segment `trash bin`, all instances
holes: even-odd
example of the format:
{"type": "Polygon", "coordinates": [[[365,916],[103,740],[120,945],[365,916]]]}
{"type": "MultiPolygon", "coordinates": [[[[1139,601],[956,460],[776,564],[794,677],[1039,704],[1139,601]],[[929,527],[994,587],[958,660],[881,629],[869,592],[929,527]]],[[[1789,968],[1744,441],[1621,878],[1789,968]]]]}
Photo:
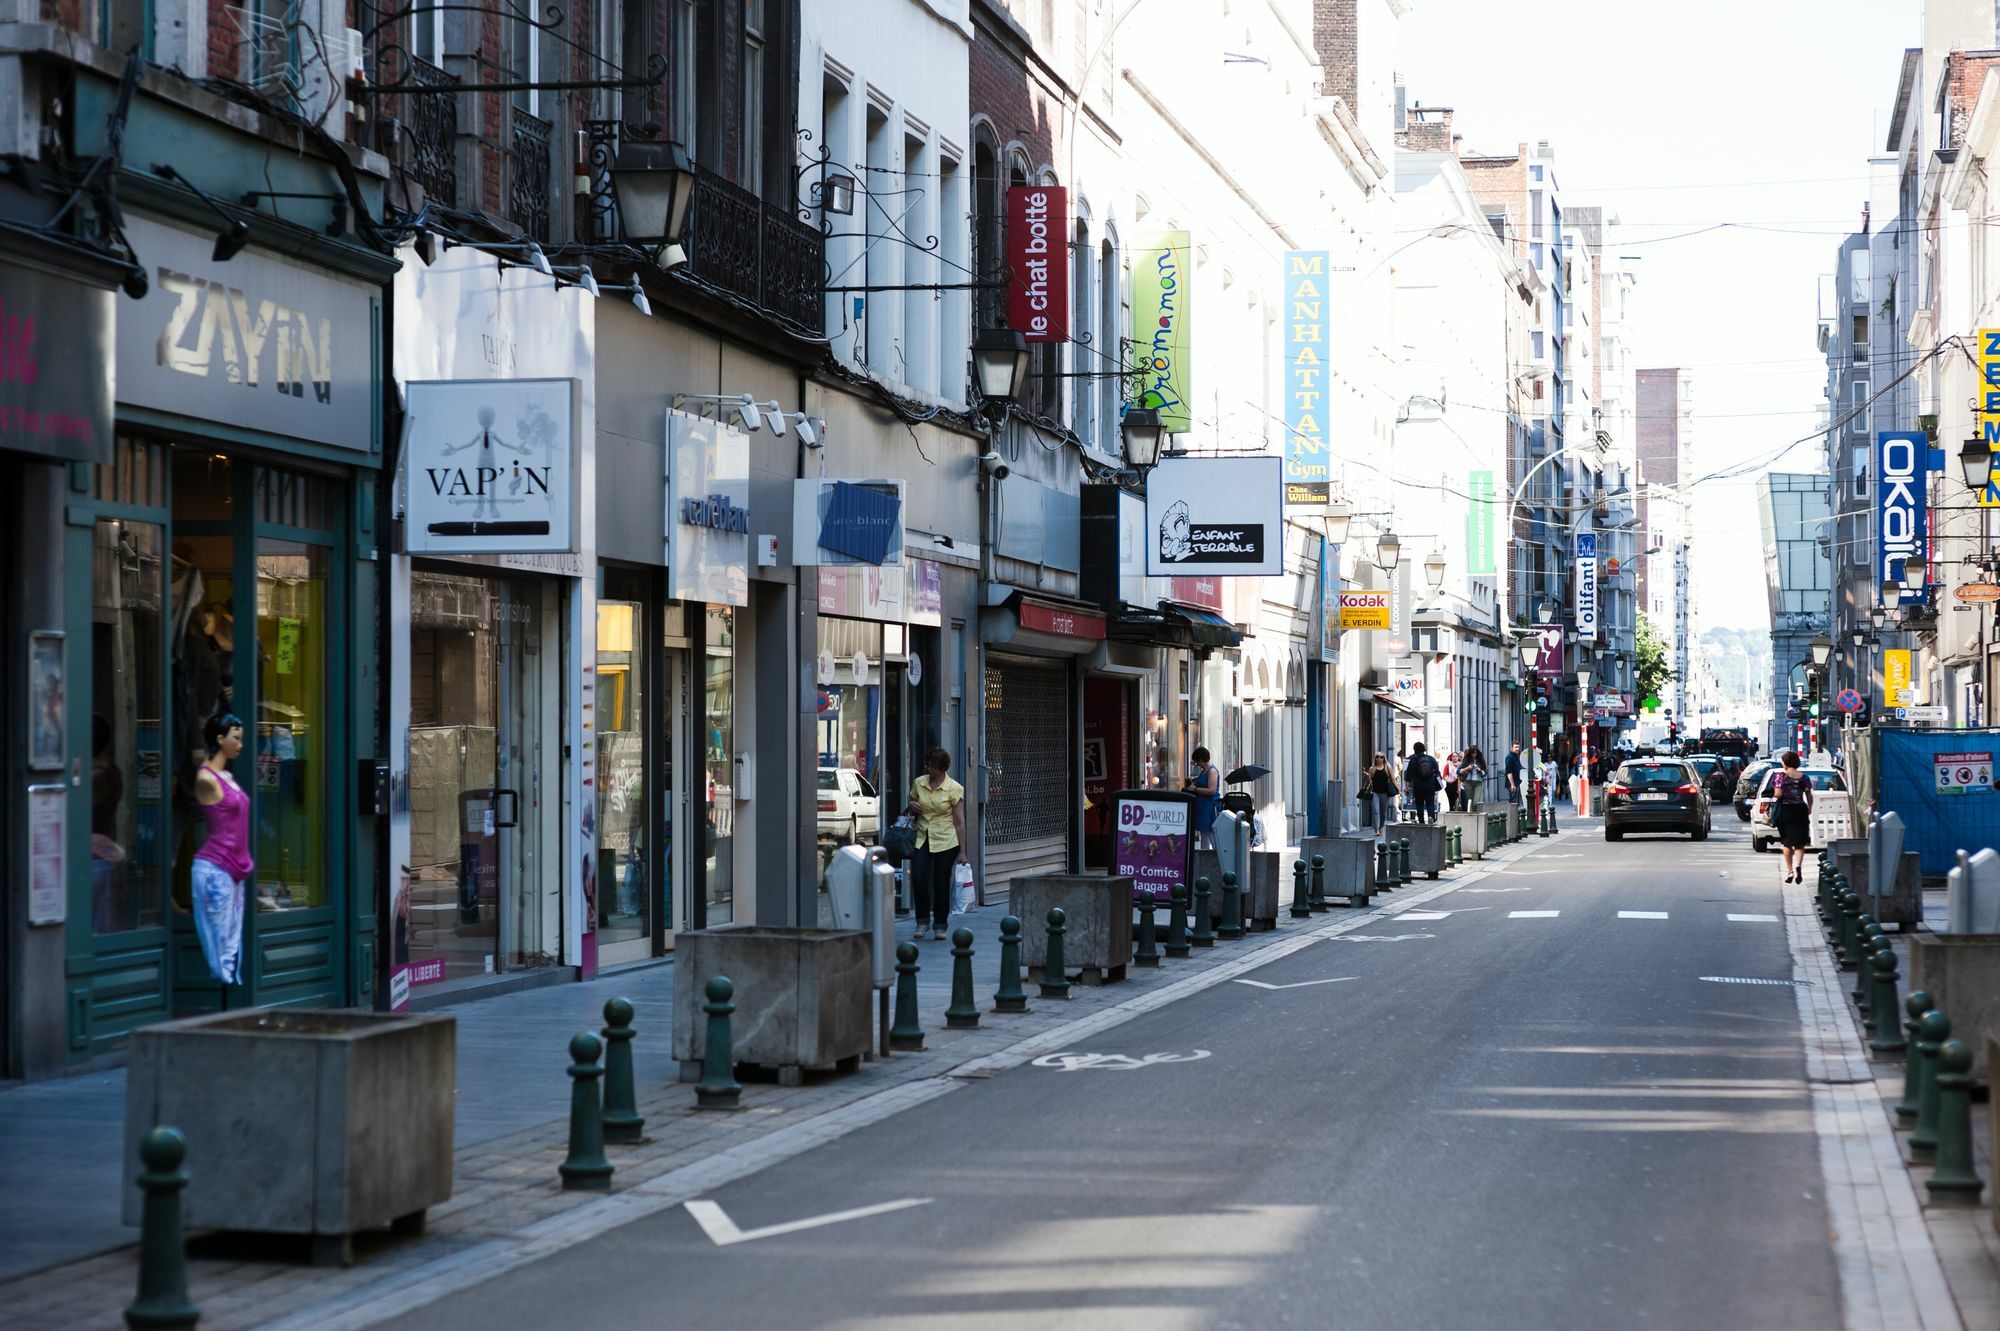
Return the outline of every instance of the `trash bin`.
{"type": "Polygon", "coordinates": [[[898,875],[880,848],[850,845],[837,848],[827,870],[827,885],[835,929],[869,931],[871,938],[873,986],[885,990],[894,981],[894,908],[898,875]]]}

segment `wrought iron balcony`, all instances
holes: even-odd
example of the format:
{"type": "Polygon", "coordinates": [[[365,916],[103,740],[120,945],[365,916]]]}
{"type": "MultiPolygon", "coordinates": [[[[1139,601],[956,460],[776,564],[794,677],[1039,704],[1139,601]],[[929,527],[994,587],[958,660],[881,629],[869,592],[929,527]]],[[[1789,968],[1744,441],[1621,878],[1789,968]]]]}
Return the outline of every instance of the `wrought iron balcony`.
{"type": "Polygon", "coordinates": [[[511,110],[508,175],[508,219],[532,239],[544,245],[550,242],[551,164],[551,123],[514,106],[511,110]]]}
{"type": "Polygon", "coordinates": [[[682,240],[688,276],[737,296],[795,328],[817,334],[823,327],[824,266],[822,233],[797,218],[789,209],[766,201],[697,164],[694,189],[682,240]]]}
{"type": "MultiPolygon", "coordinates": [[[[402,164],[403,170],[424,189],[426,196],[449,206],[457,203],[456,143],[457,137],[457,96],[424,93],[407,99],[408,120],[404,130],[406,144],[402,164]]],[[[412,56],[405,56],[410,66],[405,82],[419,88],[454,88],[461,81],[436,66],[412,56]]]]}

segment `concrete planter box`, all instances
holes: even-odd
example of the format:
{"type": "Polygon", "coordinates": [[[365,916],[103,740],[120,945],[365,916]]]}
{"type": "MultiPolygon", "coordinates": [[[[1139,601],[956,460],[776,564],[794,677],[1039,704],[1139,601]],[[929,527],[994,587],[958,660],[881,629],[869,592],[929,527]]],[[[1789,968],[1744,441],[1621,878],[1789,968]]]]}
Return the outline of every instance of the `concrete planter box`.
{"type": "Polygon", "coordinates": [[[775,1070],[782,1085],[798,1085],[805,1069],[855,1070],[871,1047],[872,944],[868,931],[745,926],[689,931],[677,935],[674,971],[672,1055],[680,1061],[680,1080],[698,1081],[706,1044],[705,986],[711,977],[726,976],[734,985],[732,1035],[736,1062],[775,1070]]]}
{"type": "Polygon", "coordinates": [[[1461,853],[1468,858],[1483,858],[1487,848],[1485,843],[1487,828],[1486,815],[1474,812],[1447,812],[1441,816],[1441,825],[1448,830],[1456,827],[1461,833],[1461,853]]]}
{"type": "Polygon", "coordinates": [[[1406,839],[1410,842],[1410,858],[1408,866],[1413,876],[1420,873],[1434,880],[1445,867],[1445,846],[1444,827],[1440,824],[1399,823],[1390,825],[1385,835],[1391,842],[1406,839]]]}
{"type": "Polygon", "coordinates": [[[1367,833],[1303,838],[1300,853],[1309,865],[1314,855],[1324,856],[1324,893],[1328,898],[1338,897],[1347,899],[1351,904],[1366,905],[1374,893],[1375,839],[1367,833]]]}
{"type": "MultiPolygon", "coordinates": [[[[1486,814],[1497,813],[1507,816],[1507,839],[1511,840],[1516,834],[1516,826],[1515,818],[1520,806],[1508,801],[1484,801],[1475,805],[1474,812],[1483,819],[1486,814]]],[[[1496,848],[1489,844],[1488,850],[1496,848]]]]}
{"type": "MultiPolygon", "coordinates": [[[[1065,912],[1064,968],[1072,977],[1081,973],[1086,982],[1100,984],[1124,980],[1133,950],[1133,880],[1130,876],[1044,874],[1015,879],[1012,888],[1016,916],[1023,922],[1022,961],[1032,980],[1038,983],[1047,952],[1047,914],[1058,907],[1065,912]]],[[[1219,874],[1210,886],[1219,892],[1219,874]]]]}
{"type": "Polygon", "coordinates": [[[1910,973],[1904,994],[1920,989],[1930,993],[1934,1006],[1951,1020],[1953,1038],[1964,1041],[1974,1054],[1973,1078],[1982,1083],[1989,1079],[1988,1032],[2000,1032],[2000,935],[1941,935],[1921,932],[1910,935],[1910,973]]]}
{"type": "Polygon", "coordinates": [[[1825,851],[1836,872],[1847,875],[1851,886],[1857,891],[1866,894],[1867,884],[1865,869],[1868,853],[1868,843],[1866,838],[1836,838],[1827,844],[1825,851]]]}
{"type": "Polygon", "coordinates": [[[1878,901],[1869,895],[1871,859],[1867,838],[1839,838],[1830,843],[1828,850],[1837,872],[1847,875],[1850,888],[1861,895],[1864,911],[1873,915],[1880,924],[1896,924],[1905,930],[1914,930],[1922,918],[1922,890],[1921,857],[1917,851],[1906,851],[1902,854],[1892,892],[1878,901]]]}
{"type": "MultiPolygon", "coordinates": [[[[1243,889],[1243,923],[1246,929],[1275,930],[1281,902],[1288,905],[1290,898],[1290,864],[1297,856],[1277,851],[1252,850],[1248,881],[1239,884],[1243,889]]],[[[1222,869],[1217,851],[1196,850],[1194,877],[1208,876],[1211,888],[1210,905],[1212,927],[1219,926],[1223,913],[1222,869]]]]}
{"type": "MultiPolygon", "coordinates": [[[[182,1195],[186,1226],[312,1236],[315,1262],[351,1262],[351,1235],[390,1224],[404,1232],[421,1232],[425,1210],[452,1196],[455,1075],[455,1018],[305,1009],[268,1009],[217,1013],[143,1028],[132,1035],[126,1099],[125,1159],[136,1162],[139,1139],[156,1124],[178,1128],[186,1137],[188,1185],[182,1195]]],[[[141,1196],[128,1171],[122,1200],[125,1224],[139,1224],[141,1196]]]]}

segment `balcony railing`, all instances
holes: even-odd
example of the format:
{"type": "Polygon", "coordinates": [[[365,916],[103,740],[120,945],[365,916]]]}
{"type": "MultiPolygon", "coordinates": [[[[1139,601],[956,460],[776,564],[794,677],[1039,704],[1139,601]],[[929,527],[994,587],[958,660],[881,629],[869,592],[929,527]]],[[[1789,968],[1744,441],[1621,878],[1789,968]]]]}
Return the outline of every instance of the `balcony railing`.
{"type": "Polygon", "coordinates": [[[509,144],[508,219],[532,239],[545,245],[550,242],[551,162],[551,123],[516,107],[512,109],[509,144]]]}
{"type": "MultiPolygon", "coordinates": [[[[449,206],[457,203],[456,141],[457,137],[457,96],[425,93],[408,97],[408,120],[405,127],[406,144],[402,164],[404,172],[424,189],[426,196],[449,206]]],[[[459,84],[459,80],[436,66],[415,57],[407,57],[411,67],[406,81],[419,88],[447,88],[459,84]]]]}
{"type": "Polygon", "coordinates": [[[823,326],[824,267],[822,235],[817,229],[801,221],[787,209],[764,200],[706,168],[696,166],[694,191],[685,225],[683,241],[688,276],[735,295],[795,328],[817,335],[823,326]]]}

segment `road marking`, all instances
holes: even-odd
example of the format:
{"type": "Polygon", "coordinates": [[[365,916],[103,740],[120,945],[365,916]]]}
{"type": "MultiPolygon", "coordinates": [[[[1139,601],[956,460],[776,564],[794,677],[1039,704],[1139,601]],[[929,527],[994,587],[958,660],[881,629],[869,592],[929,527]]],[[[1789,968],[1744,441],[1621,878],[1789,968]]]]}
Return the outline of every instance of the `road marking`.
{"type": "Polygon", "coordinates": [[[1334,983],[1357,979],[1360,977],[1338,977],[1317,979],[1286,984],[1273,984],[1247,978],[1237,977],[1232,982],[1271,991],[1334,983]]]}
{"type": "Polygon", "coordinates": [[[1367,942],[1391,942],[1409,939],[1430,939],[1436,936],[1429,933],[1411,933],[1400,935],[1382,935],[1342,934],[1332,936],[1331,941],[1367,942]]]}
{"type": "Polygon", "coordinates": [[[1044,1055],[1033,1060],[1032,1066],[1058,1069],[1065,1072],[1080,1070],[1129,1070],[1165,1064],[1199,1061],[1211,1056],[1210,1051],[1197,1049],[1185,1054],[1157,1053],[1138,1058],[1120,1054],[1096,1054],[1067,1052],[1044,1055]]]}
{"type": "Polygon", "coordinates": [[[1458,890],[1463,893],[1473,894],[1484,893],[1501,893],[1524,892],[1535,890],[1530,887],[1469,887],[1458,890]]]}
{"type": "Polygon", "coordinates": [[[1396,920],[1413,922],[1442,920],[1449,917],[1450,912],[1422,911],[1404,911],[1395,916],[1396,920]]]}
{"type": "Polygon", "coordinates": [[[1508,918],[1513,919],[1546,918],[1556,918],[1560,912],[1555,910],[1518,910],[1510,912],[1508,918]]]}
{"type": "Polygon", "coordinates": [[[1773,923],[1777,922],[1779,917],[1775,914],[1739,913],[1728,913],[1725,918],[1731,922],[1764,922],[1773,923]]]}
{"type": "Polygon", "coordinates": [[[1701,976],[1698,980],[1715,983],[1766,986],[1792,986],[1811,985],[1810,981],[1795,979],[1780,979],[1744,977],[1701,976]]]}
{"type": "Polygon", "coordinates": [[[932,1198],[906,1198],[898,1200],[745,1231],[739,1228],[727,1215],[719,1204],[708,1200],[691,1200],[684,1203],[684,1208],[699,1224],[710,1239],[719,1247],[810,1229],[929,1204],[932,1198]]]}
{"type": "Polygon", "coordinates": [[[1636,919],[1665,920],[1669,918],[1669,912],[1637,911],[1618,911],[1618,918],[1625,919],[1636,919]]]}

